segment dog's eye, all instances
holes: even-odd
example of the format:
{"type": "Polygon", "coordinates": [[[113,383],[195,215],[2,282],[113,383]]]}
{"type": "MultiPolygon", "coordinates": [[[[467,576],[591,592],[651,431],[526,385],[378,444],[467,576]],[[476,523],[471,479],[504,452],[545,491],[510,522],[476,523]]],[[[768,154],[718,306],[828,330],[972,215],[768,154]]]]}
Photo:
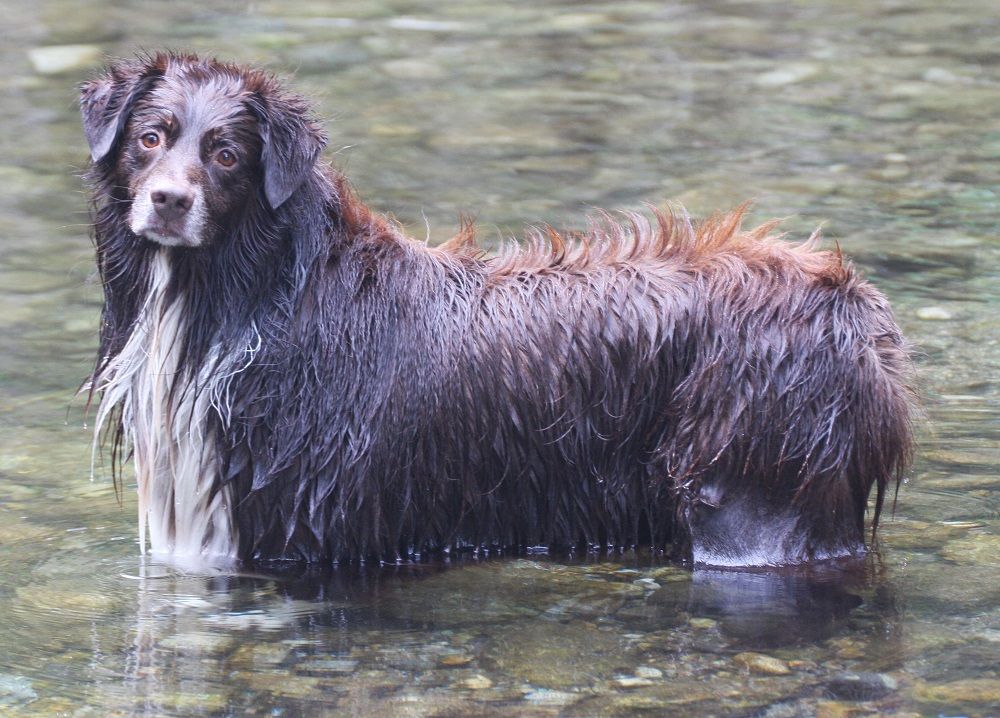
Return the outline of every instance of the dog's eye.
{"type": "Polygon", "coordinates": [[[222,150],[215,156],[218,163],[225,167],[231,167],[236,164],[237,158],[234,152],[227,150],[222,150]]]}
{"type": "Polygon", "coordinates": [[[160,144],[160,138],[158,134],[154,132],[148,132],[141,136],[140,141],[143,147],[147,149],[152,149],[156,147],[160,144]]]}

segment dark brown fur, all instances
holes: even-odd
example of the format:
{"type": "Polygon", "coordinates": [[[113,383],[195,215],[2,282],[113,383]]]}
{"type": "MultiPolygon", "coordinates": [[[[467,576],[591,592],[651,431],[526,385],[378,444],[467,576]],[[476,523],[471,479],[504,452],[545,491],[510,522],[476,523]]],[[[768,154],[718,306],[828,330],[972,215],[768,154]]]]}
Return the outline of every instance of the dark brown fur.
{"type": "Polygon", "coordinates": [[[798,562],[863,552],[866,498],[876,488],[875,523],[887,487],[901,476],[910,452],[911,371],[906,349],[885,298],[834,253],[774,238],[774,223],[743,231],[744,207],[693,226],[683,212],[655,213],[655,224],[638,214],[599,215],[585,233],[541,232],[491,258],[475,247],[471,225],[437,249],[415,242],[357,200],[338,171],[313,164],[323,136],[294,100],[259,72],[185,56],[158,56],[120,65],[85,90],[84,116],[95,157],[96,240],[107,300],[96,379],[137,328],[152,255],[166,250],[172,266],[170,296],[185,298],[185,354],[170,391],[204,393],[222,373],[229,403],[207,416],[205,430],[220,461],[212,486],[230,488],[240,557],[318,559],[392,558],[453,547],[599,546],[672,548],[699,561],[732,565],[798,562]],[[245,91],[245,108],[261,147],[246,168],[246,189],[228,190],[226,205],[242,212],[198,247],[168,247],[132,234],[125,221],[132,199],[116,188],[135,185],[120,145],[135,106],[213,82],[220,73],[245,91]],[[110,96],[112,111],[90,109],[87,97],[110,96]],[[245,367],[242,357],[257,335],[262,343],[245,367]],[[294,148],[281,155],[271,146],[279,139],[294,148]]]}

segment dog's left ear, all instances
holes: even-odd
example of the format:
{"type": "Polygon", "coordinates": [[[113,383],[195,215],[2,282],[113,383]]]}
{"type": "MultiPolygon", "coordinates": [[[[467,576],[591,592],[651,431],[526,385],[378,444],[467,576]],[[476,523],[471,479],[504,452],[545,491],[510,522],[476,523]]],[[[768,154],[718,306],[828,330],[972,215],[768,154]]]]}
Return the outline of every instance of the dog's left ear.
{"type": "Polygon", "coordinates": [[[258,118],[263,147],[261,158],[264,176],[264,191],[269,204],[274,210],[280,207],[307,179],[326,144],[326,136],[315,121],[310,118],[310,109],[305,101],[293,95],[286,95],[276,90],[260,94],[254,108],[258,118]]]}
{"type": "Polygon", "coordinates": [[[97,163],[108,155],[123,132],[136,101],[151,88],[156,79],[162,75],[162,63],[158,56],[145,63],[124,61],[113,64],[103,76],[84,84],[81,88],[80,103],[84,132],[90,148],[92,160],[97,163]]]}

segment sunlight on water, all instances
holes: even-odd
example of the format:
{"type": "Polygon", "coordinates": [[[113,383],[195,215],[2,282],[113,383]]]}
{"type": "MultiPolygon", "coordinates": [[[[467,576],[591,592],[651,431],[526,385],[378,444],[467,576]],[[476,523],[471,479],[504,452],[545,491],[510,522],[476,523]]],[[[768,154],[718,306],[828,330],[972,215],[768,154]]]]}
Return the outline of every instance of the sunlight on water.
{"type": "Polygon", "coordinates": [[[747,1],[495,4],[256,2],[78,3],[6,2],[0,118],[0,650],[0,716],[432,715],[561,716],[700,715],[996,715],[1000,709],[1000,197],[996,8],[984,0],[950,6],[929,2],[764,3],[747,1]],[[125,486],[119,504],[105,468],[89,479],[89,431],[75,390],[91,368],[99,309],[81,174],[87,155],[75,107],[75,86],[93,73],[103,55],[159,47],[190,49],[259,64],[291,76],[330,122],[331,156],[374,207],[393,213],[417,237],[445,240],[463,212],[477,217],[485,244],[539,222],[579,227],[589,207],[632,208],[673,199],[700,215],[755,198],[755,217],[786,216],[791,237],[804,237],[819,224],[889,297],[917,353],[925,411],[917,461],[881,531],[880,555],[861,567],[828,566],[797,573],[690,571],[637,557],[572,561],[502,559],[344,571],[195,575],[138,556],[134,484],[125,486]]]}

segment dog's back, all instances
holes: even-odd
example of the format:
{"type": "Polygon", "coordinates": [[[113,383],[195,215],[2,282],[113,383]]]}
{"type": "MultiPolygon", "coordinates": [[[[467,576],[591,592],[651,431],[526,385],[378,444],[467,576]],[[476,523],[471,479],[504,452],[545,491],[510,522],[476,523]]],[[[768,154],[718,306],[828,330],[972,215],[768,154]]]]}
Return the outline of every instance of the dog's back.
{"type": "Polygon", "coordinates": [[[637,216],[624,226],[607,222],[582,239],[536,237],[534,248],[483,260],[464,250],[431,251],[393,232],[350,240],[307,291],[294,342],[316,350],[291,357],[302,383],[283,387],[278,396],[322,396],[327,413],[317,413],[313,400],[292,411],[280,399],[239,444],[250,447],[267,438],[285,448],[270,477],[238,510],[241,537],[264,556],[287,550],[291,556],[403,555],[453,546],[554,547],[647,545],[693,551],[694,560],[737,565],[798,562],[862,551],[866,495],[873,484],[882,492],[904,466],[909,445],[906,353],[883,298],[831,253],[797,248],[767,237],[768,227],[743,233],[736,212],[702,226],[697,237],[685,220],[663,215],[656,229],[637,216]]]}

